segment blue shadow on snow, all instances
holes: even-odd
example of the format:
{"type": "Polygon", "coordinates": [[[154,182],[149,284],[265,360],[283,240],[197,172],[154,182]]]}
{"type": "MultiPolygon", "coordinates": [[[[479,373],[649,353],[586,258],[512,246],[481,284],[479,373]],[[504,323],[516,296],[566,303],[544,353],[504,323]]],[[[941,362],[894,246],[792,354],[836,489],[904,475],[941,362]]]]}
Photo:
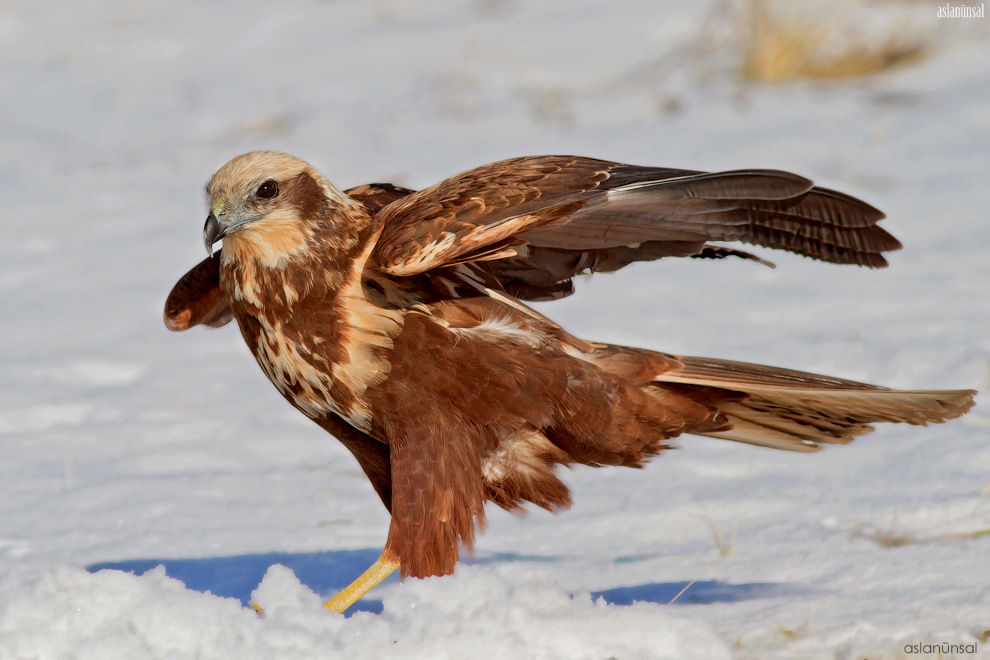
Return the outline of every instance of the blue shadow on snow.
{"type": "MultiPolygon", "coordinates": [[[[316,593],[328,596],[347,586],[378,558],[380,549],[363,549],[305,553],[273,553],[191,559],[146,559],[96,563],[86,568],[91,572],[109,569],[141,574],[162,565],[167,575],[184,583],[187,588],[224,597],[233,597],[248,605],[251,593],[259,584],[270,565],[281,564],[292,570],[300,581],[316,593]]],[[[801,590],[787,584],[765,583],[734,584],[718,581],[646,583],[645,584],[590,592],[593,599],[601,598],[611,605],[630,605],[634,602],[683,605],[735,602],[790,595],[801,590]]],[[[485,564],[519,562],[554,562],[556,557],[533,556],[504,553],[486,557],[464,558],[466,564],[485,564]]],[[[383,608],[381,600],[360,599],[347,613],[362,611],[380,614],[383,608]]],[[[397,575],[391,575],[386,581],[397,581],[397,575]]]]}
{"type": "Polygon", "coordinates": [[[611,605],[630,605],[636,602],[647,602],[661,604],[686,605],[736,602],[798,594],[801,590],[788,584],[768,583],[751,583],[735,584],[712,580],[708,581],[655,583],[615,588],[591,593],[592,598],[602,598],[611,605]]]}
{"type": "MultiPolygon", "coordinates": [[[[380,548],[309,553],[273,553],[190,559],[147,559],[97,563],[86,567],[91,572],[109,569],[142,574],[160,565],[164,566],[167,575],[184,583],[187,588],[224,597],[235,597],[248,606],[251,593],[259,584],[270,566],[280,564],[292,570],[300,581],[316,593],[329,596],[350,584],[379,557],[380,548]]],[[[348,615],[356,611],[365,611],[380,614],[383,606],[381,600],[361,599],[348,610],[348,615]]],[[[386,581],[398,580],[397,575],[392,575],[386,581]]]]}

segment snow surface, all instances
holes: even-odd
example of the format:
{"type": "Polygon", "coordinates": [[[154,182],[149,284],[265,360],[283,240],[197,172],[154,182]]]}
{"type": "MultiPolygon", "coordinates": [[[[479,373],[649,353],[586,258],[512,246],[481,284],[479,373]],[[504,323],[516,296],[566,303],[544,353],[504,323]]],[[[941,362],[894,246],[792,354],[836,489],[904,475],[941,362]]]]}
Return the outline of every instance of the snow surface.
{"type": "Polygon", "coordinates": [[[914,65],[862,80],[767,87],[743,83],[733,73],[729,4],[570,0],[191,2],[11,0],[0,7],[0,183],[3,193],[0,289],[0,658],[543,657],[547,658],[902,657],[906,643],[972,643],[990,629],[990,415],[981,404],[966,419],[928,428],[887,426],[849,446],[800,456],[692,437],[642,470],[578,468],[565,473],[576,503],[567,514],[517,517],[492,509],[474,556],[449,577],[384,583],[348,619],[321,611],[320,600],[349,582],[376,557],[386,538],[388,515],[345,449],[288,407],[255,366],[234,327],[170,335],[160,320],[165,297],[175,280],[202,257],[203,182],[231,156],[256,148],[278,148],[311,161],[342,187],[376,180],[420,187],[472,166],[522,154],[575,153],[636,163],[704,169],[787,168],[863,198],[888,212],[887,227],[906,244],[885,271],[835,267],[775,253],[776,271],[737,261],[668,260],[581,282],[577,296],[541,308],[579,336],[670,351],[783,365],[899,387],[987,389],[990,331],[987,207],[990,203],[990,23],[935,20],[936,3],[916,3],[931,51],[914,65]],[[251,599],[265,607],[264,619],[244,605],[251,599]]]}

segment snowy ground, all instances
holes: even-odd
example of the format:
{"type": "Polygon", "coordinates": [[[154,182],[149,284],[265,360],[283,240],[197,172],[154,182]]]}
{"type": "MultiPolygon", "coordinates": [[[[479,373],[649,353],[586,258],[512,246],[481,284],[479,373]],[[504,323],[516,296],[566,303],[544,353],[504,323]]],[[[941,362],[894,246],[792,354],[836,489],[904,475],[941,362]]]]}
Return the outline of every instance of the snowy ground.
{"type": "Polygon", "coordinates": [[[774,253],[775,271],[751,263],[672,260],[581,283],[579,295],[541,308],[579,336],[670,351],[776,364],[901,387],[987,389],[989,360],[990,22],[937,24],[935,3],[918,3],[933,48],[923,61],[875,78],[827,84],[747,85],[732,75],[725,6],[655,1],[393,0],[261,3],[9,0],[0,9],[0,185],[3,192],[0,297],[0,658],[439,657],[651,658],[902,657],[906,644],[975,643],[990,649],[990,413],[980,404],[967,419],[932,428],[886,427],[866,439],[814,455],[791,455],[693,437],[643,470],[568,470],[575,506],[560,517],[538,511],[521,519],[493,509],[474,556],[451,577],[382,585],[350,619],[320,611],[319,599],[346,584],[378,554],[387,532],[387,514],[346,450],[286,405],[254,364],[234,327],[170,335],[161,322],[162,303],[175,280],[202,257],[203,182],[233,154],[272,147],[309,159],[341,186],[384,180],[416,187],[505,156],[571,152],[635,163],[706,169],[761,167],[790,169],[863,198],[888,212],[887,227],[906,244],[887,271],[841,268],[774,253]],[[244,607],[254,589],[265,618],[244,607]]]}

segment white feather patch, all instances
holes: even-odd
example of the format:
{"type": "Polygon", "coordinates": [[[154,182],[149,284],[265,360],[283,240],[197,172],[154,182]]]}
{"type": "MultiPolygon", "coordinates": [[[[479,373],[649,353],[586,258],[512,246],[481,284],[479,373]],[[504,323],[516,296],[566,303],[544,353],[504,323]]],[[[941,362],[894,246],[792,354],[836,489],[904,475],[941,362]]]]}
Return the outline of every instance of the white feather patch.
{"type": "Polygon", "coordinates": [[[484,319],[479,325],[463,328],[450,328],[451,332],[460,337],[477,339],[483,341],[503,340],[516,344],[535,347],[541,344],[543,340],[541,335],[525,327],[524,321],[520,319],[515,319],[506,314],[500,316],[484,319]]]}
{"type": "Polygon", "coordinates": [[[511,475],[526,482],[543,477],[549,469],[546,462],[540,455],[552,454],[560,451],[541,433],[533,429],[521,429],[504,438],[496,449],[487,454],[482,460],[482,475],[485,480],[494,485],[501,483],[511,475]]]}

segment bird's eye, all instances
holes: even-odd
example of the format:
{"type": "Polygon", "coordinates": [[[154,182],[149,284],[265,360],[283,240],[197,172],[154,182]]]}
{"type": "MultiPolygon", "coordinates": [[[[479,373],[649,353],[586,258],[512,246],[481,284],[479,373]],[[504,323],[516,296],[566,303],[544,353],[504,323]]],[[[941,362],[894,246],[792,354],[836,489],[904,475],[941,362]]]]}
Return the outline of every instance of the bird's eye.
{"type": "Polygon", "coordinates": [[[272,180],[268,180],[260,185],[256,192],[256,196],[261,199],[270,199],[275,197],[278,193],[278,187],[276,182],[272,180]]]}

